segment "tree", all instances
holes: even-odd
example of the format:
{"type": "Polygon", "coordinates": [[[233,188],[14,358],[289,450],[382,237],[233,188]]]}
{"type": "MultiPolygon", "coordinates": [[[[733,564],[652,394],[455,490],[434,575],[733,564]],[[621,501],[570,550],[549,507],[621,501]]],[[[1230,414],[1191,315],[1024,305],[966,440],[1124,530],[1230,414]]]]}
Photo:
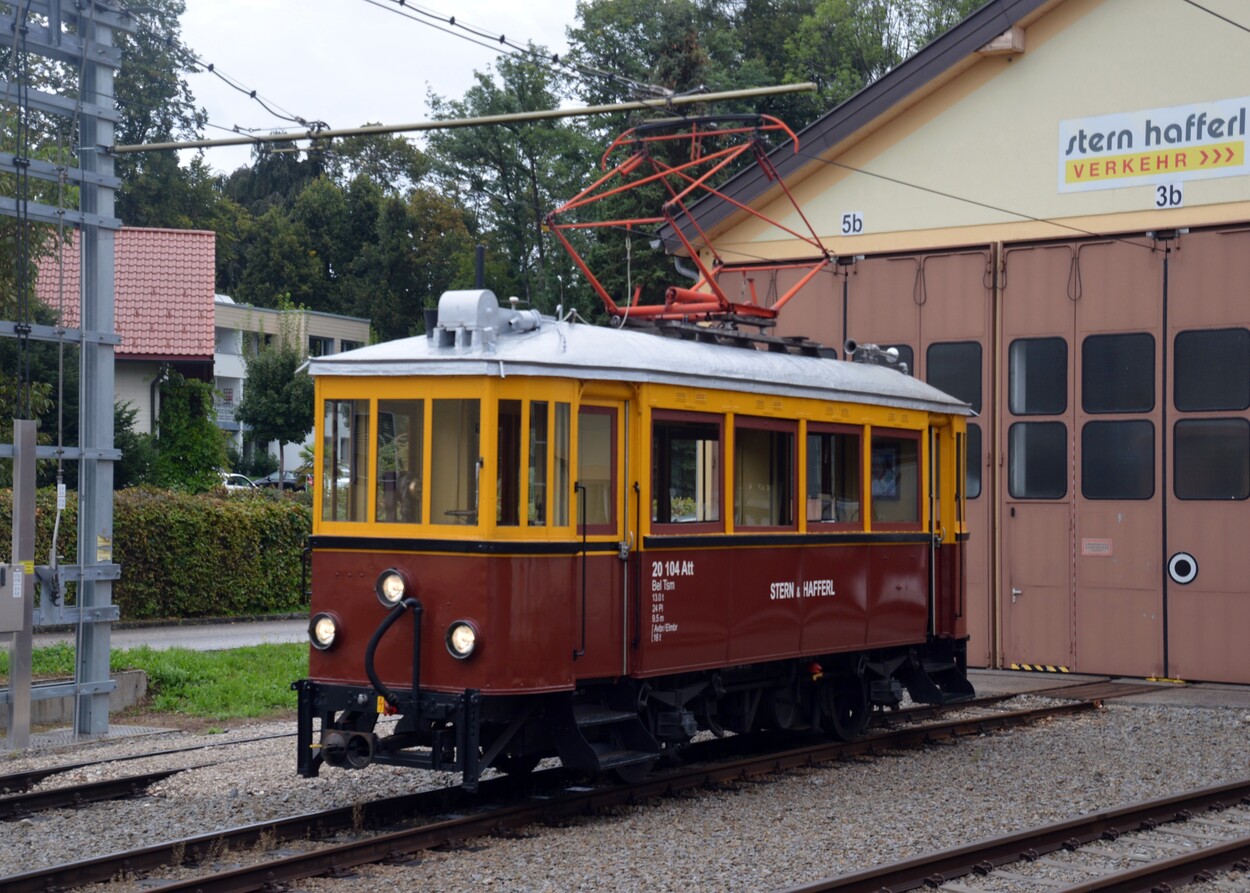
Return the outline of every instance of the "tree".
{"type": "MultiPolygon", "coordinates": [[[[199,68],[181,40],[179,18],[185,11],[185,0],[147,0],[139,26],[133,33],[118,32],[116,41],[122,52],[122,65],[113,84],[119,116],[116,132],[116,143],[133,145],[198,137],[208,117],[197,105],[184,75],[199,68]]],[[[122,183],[117,196],[117,215],[129,225],[190,227],[206,214],[214,199],[209,181],[212,177],[202,162],[181,168],[175,152],[124,153],[116,157],[115,170],[122,183]]]]}
{"type": "Polygon", "coordinates": [[[122,489],[146,483],[156,462],[157,454],[154,437],[149,434],[136,432],[133,427],[138,410],[128,401],[114,404],[114,446],[121,451],[121,459],[114,464],[114,489],[122,489]]]}
{"type": "Polygon", "coordinates": [[[262,443],[279,442],[279,481],[284,479],[285,467],[283,449],[287,443],[301,442],[314,427],[314,389],[311,377],[298,369],[307,359],[300,347],[299,328],[296,316],[302,309],[291,306],[288,298],[283,303],[287,316],[270,345],[261,349],[246,361],[247,376],[242,397],[236,411],[236,418],[251,429],[251,436],[262,443]]]}
{"type": "MultiPolygon", "coordinates": [[[[546,213],[579,190],[590,174],[596,152],[594,142],[568,123],[548,121],[465,128],[430,133],[428,153],[441,191],[462,201],[471,210],[475,237],[484,239],[491,233],[510,263],[515,293],[551,312],[560,301],[561,282],[573,279],[573,268],[562,250],[542,231],[546,213]]],[[[496,68],[498,82],[489,72],[476,74],[477,83],[457,102],[431,95],[430,102],[436,118],[461,118],[554,108],[560,104],[559,88],[551,73],[521,60],[501,59],[496,68]]],[[[503,292],[498,282],[489,284],[503,292]]]]}
{"type": "Polygon", "coordinates": [[[210,383],[186,378],[176,371],[170,371],[160,386],[159,432],[156,439],[157,455],[153,468],[153,475],[158,486],[192,492],[204,492],[220,484],[219,474],[227,462],[225,440],[215,422],[214,389],[210,383]]]}

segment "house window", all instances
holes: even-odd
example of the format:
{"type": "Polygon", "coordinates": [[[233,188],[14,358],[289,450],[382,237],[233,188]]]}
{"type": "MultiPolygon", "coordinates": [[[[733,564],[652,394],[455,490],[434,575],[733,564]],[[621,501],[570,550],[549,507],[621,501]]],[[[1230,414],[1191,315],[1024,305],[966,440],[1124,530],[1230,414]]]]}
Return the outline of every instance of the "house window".
{"type": "Polygon", "coordinates": [[[309,356],[316,357],[330,355],[334,353],[334,339],[329,337],[317,336],[309,336],[308,340],[309,346],[309,356]]]}

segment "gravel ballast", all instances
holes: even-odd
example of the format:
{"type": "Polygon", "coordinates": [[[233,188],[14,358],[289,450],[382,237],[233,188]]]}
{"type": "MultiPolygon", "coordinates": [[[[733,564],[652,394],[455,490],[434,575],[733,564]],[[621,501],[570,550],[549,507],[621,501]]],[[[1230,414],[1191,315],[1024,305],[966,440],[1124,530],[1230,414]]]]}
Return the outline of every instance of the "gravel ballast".
{"type": "MultiPolygon", "coordinates": [[[[424,853],[408,864],[363,867],[351,878],[305,880],[298,889],[343,893],[383,889],[452,891],[515,890],[755,891],[784,888],[1074,816],[1243,778],[1250,767],[1250,710],[1235,707],[1207,708],[1110,702],[1102,710],[884,756],[851,760],[609,811],[558,826],[530,827],[513,836],[481,839],[457,850],[424,853]]],[[[300,779],[294,772],[294,737],[289,736],[155,758],[93,766],[49,779],[47,787],[182,766],[195,766],[153,786],[145,798],[42,813],[7,824],[0,854],[0,877],[194,834],[454,783],[455,777],[377,766],[356,773],[325,769],[318,779],[300,779]]],[[[0,760],[0,774],[159,749],[293,731],[290,722],[246,726],[218,735],[170,734],[104,741],[49,754],[21,755],[0,760]]],[[[1003,709],[1022,709],[1037,702],[1018,697],[1003,709]]],[[[138,882],[108,889],[151,889],[138,882]]]]}

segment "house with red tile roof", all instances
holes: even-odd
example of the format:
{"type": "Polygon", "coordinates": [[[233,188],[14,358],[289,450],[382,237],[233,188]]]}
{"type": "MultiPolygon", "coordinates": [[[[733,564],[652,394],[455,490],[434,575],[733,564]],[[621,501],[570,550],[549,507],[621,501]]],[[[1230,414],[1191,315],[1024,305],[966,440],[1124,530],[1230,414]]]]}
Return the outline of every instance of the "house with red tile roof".
{"type": "MultiPolygon", "coordinates": [[[[370,341],[369,320],[304,310],[284,311],[236,303],[226,295],[215,295],[215,233],[211,231],[126,227],[115,233],[115,330],[122,340],[115,352],[115,402],[129,402],[136,410],[135,431],[150,434],[159,411],[159,382],[170,369],[186,377],[213,382],[217,392],[217,424],[238,451],[244,453],[243,429],[233,415],[246,385],[246,357],[255,353],[286,325],[305,344],[308,356],[320,356],[362,346],[370,341]]],[[[79,318],[80,257],[77,231],[64,249],[38,261],[37,298],[60,313],[64,326],[77,327],[79,318]]],[[[287,445],[286,468],[298,467],[300,444],[287,445]]],[[[268,448],[276,456],[277,443],[268,448]]]]}
{"type": "MultiPolygon", "coordinates": [[[[146,228],[123,228],[115,234],[114,263],[114,328],[122,340],[115,350],[115,402],[129,402],[136,410],[135,431],[150,432],[159,406],[158,382],[170,368],[191,379],[213,380],[214,327],[215,233],[211,231],[146,228]]],[[[44,304],[60,310],[64,326],[79,326],[80,256],[77,230],[71,241],[51,256],[39,260],[35,293],[44,304]]]]}

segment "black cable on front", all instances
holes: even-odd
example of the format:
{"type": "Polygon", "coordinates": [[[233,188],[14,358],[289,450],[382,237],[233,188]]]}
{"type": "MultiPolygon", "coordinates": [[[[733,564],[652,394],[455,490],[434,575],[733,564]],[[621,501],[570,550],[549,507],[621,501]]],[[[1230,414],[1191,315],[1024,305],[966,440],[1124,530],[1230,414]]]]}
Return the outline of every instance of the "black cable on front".
{"type": "MultiPolygon", "coordinates": [[[[390,628],[410,607],[413,611],[419,628],[422,606],[416,599],[406,598],[393,608],[375,631],[367,644],[364,657],[366,674],[374,688],[392,708],[398,706],[398,697],[379,679],[374,666],[375,652],[382,638],[390,628]]],[[[414,659],[417,652],[414,646],[414,659]]],[[[414,640],[417,635],[414,630],[414,640]]]]}

